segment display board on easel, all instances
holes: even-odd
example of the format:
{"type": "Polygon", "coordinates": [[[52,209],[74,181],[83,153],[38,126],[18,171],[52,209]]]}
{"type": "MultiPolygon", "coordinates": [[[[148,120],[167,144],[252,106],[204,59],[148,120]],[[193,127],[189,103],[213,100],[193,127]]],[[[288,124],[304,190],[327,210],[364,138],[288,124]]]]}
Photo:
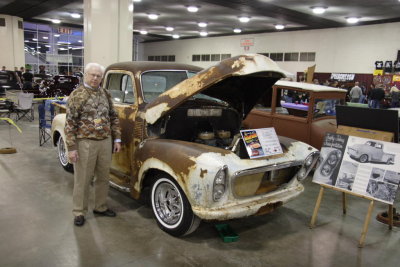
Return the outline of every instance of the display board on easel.
{"type": "Polygon", "coordinates": [[[321,149],[320,162],[314,173],[313,182],[320,184],[329,185],[357,195],[369,198],[389,204],[393,204],[400,181],[400,145],[398,144],[371,139],[332,133],[328,133],[325,138],[321,149]]]}
{"type": "Polygon", "coordinates": [[[393,224],[393,202],[400,183],[400,175],[399,171],[400,161],[400,145],[398,144],[377,140],[382,139],[392,141],[394,137],[394,133],[377,131],[344,126],[339,126],[337,133],[328,133],[325,138],[321,151],[320,162],[315,172],[313,181],[321,185],[320,191],[318,196],[310,224],[310,228],[314,228],[325,187],[342,192],[343,202],[343,213],[346,214],[346,194],[349,194],[370,200],[370,204],[366,216],[363,228],[359,242],[359,247],[363,247],[367,232],[369,223],[374,205],[374,201],[381,201],[389,204],[389,215],[390,219],[389,228],[390,230],[393,224]],[[356,135],[360,135],[368,138],[344,135],[342,133],[352,133],[356,135]]]}

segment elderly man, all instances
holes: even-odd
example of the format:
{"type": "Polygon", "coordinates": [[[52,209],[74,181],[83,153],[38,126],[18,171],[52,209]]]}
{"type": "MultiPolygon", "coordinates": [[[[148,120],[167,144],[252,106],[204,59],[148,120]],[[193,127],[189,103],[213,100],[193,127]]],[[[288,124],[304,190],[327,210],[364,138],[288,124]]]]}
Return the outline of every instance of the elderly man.
{"type": "Polygon", "coordinates": [[[73,204],[74,224],[81,227],[85,221],[85,216],[88,210],[89,185],[95,176],[94,182],[95,200],[93,213],[104,216],[115,217],[116,213],[108,208],[106,202],[109,186],[109,174],[111,162],[111,156],[112,152],[116,153],[120,151],[121,136],[118,117],[109,94],[105,89],[101,87],[101,83],[104,73],[104,67],[96,63],[90,63],[86,65],[84,72],[84,83],[70,94],[67,105],[66,122],[65,129],[69,160],[74,164],[74,179],[73,204]],[[112,141],[115,143],[112,150],[112,141]]]}

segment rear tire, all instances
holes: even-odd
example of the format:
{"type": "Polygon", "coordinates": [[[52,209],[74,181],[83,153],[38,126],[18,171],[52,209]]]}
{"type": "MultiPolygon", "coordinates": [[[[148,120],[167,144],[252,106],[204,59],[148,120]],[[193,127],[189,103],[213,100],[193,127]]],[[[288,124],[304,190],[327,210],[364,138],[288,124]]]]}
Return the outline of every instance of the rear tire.
{"type": "Polygon", "coordinates": [[[171,235],[177,237],[187,235],[197,229],[201,221],[193,212],[189,202],[177,183],[167,174],[157,174],[152,185],[150,194],[152,210],[158,225],[162,230],[171,235]]]}
{"type": "Polygon", "coordinates": [[[58,158],[60,163],[65,170],[69,172],[73,173],[73,164],[69,163],[68,161],[68,157],[67,152],[65,148],[65,144],[63,139],[61,135],[60,136],[57,142],[57,144],[58,158]]]}

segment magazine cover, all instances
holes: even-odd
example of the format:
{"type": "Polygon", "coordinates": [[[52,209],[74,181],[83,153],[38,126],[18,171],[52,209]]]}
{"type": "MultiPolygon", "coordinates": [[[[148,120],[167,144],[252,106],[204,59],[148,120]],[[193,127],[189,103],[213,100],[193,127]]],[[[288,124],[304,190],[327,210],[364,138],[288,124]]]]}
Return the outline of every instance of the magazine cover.
{"type": "Polygon", "coordinates": [[[271,127],[271,128],[252,129],[246,130],[240,130],[247,151],[250,158],[255,158],[279,154],[283,153],[279,140],[276,134],[275,129],[271,127]]]}
{"type": "Polygon", "coordinates": [[[321,151],[321,155],[319,163],[315,171],[313,181],[317,183],[330,185],[384,202],[390,204],[394,202],[400,181],[400,145],[398,144],[358,137],[335,134],[327,134],[321,151]],[[346,145],[344,150],[337,147],[342,143],[346,145]],[[336,164],[336,159],[339,159],[336,164]]]}

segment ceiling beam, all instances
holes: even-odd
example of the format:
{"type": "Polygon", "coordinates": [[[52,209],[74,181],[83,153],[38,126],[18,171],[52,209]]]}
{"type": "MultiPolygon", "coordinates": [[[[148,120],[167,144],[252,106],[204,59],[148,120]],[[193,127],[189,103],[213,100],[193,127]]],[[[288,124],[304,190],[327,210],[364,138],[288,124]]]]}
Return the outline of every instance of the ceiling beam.
{"type": "Polygon", "coordinates": [[[283,23],[283,24],[291,22],[302,25],[308,26],[311,28],[321,28],[342,27],[346,24],[330,20],[317,16],[312,15],[277,6],[269,3],[251,0],[201,0],[199,1],[220,6],[227,7],[240,11],[244,13],[253,14],[263,16],[271,17],[277,19],[279,23],[283,23]]]}

